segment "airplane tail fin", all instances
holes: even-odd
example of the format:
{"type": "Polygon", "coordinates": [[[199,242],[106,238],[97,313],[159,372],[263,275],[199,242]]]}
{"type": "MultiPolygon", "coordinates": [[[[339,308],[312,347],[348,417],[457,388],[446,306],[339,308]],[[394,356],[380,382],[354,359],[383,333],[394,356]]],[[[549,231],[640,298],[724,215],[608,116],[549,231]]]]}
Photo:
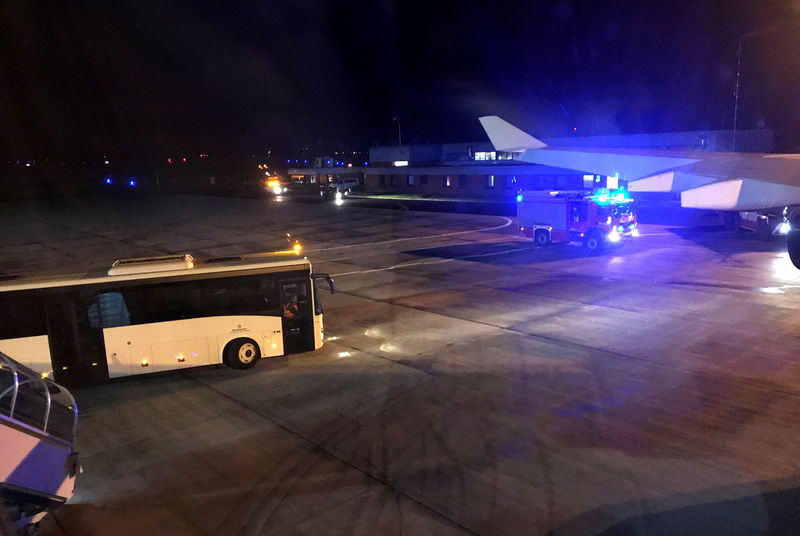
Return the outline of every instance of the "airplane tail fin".
{"type": "Polygon", "coordinates": [[[547,147],[546,144],[521,130],[497,116],[486,116],[478,118],[496,150],[512,152],[519,152],[528,149],[539,149],[547,147]]]}

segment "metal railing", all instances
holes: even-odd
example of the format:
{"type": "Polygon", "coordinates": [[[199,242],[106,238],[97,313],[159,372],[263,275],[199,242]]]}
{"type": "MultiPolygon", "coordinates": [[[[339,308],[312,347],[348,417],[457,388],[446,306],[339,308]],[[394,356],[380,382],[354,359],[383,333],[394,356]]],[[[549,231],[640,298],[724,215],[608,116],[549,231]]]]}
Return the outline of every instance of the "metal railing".
{"type": "Polygon", "coordinates": [[[75,399],[69,391],[55,382],[35,372],[0,352],[0,410],[0,414],[27,427],[71,444],[74,440],[77,429],[78,411],[75,399]]]}

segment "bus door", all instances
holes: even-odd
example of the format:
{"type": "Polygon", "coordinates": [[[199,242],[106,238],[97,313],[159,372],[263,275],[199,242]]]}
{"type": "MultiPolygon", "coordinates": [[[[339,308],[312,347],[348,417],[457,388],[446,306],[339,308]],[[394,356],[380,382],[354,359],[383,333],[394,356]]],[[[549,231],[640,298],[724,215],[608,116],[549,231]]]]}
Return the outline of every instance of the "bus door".
{"type": "Polygon", "coordinates": [[[104,358],[102,334],[90,329],[86,313],[75,295],[55,297],[47,302],[45,307],[53,371],[57,382],[70,386],[89,385],[106,381],[108,377],[106,362],[104,358]]]}
{"type": "Polygon", "coordinates": [[[305,279],[282,280],[280,284],[280,293],[282,308],[282,325],[284,353],[289,354],[314,350],[313,311],[309,282],[307,278],[305,279]]]}

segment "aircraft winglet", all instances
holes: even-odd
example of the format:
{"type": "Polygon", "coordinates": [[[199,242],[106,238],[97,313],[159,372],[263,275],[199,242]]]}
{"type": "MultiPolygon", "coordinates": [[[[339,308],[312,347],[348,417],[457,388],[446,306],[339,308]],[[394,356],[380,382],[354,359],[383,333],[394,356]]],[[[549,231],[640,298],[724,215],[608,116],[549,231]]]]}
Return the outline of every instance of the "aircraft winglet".
{"type": "Polygon", "coordinates": [[[528,149],[540,149],[548,146],[544,143],[497,116],[486,116],[478,118],[496,150],[512,152],[519,152],[528,149]]]}

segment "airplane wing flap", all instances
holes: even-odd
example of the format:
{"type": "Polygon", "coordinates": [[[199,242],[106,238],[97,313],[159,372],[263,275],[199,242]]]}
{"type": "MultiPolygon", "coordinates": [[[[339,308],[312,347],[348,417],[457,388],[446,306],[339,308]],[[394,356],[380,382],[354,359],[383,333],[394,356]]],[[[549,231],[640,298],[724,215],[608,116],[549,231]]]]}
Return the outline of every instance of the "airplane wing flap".
{"type": "Polygon", "coordinates": [[[696,208],[718,210],[755,210],[800,204],[800,186],[795,186],[773,183],[755,179],[738,179],[734,180],[719,181],[686,190],[681,192],[681,206],[689,208],[696,208]]]}

